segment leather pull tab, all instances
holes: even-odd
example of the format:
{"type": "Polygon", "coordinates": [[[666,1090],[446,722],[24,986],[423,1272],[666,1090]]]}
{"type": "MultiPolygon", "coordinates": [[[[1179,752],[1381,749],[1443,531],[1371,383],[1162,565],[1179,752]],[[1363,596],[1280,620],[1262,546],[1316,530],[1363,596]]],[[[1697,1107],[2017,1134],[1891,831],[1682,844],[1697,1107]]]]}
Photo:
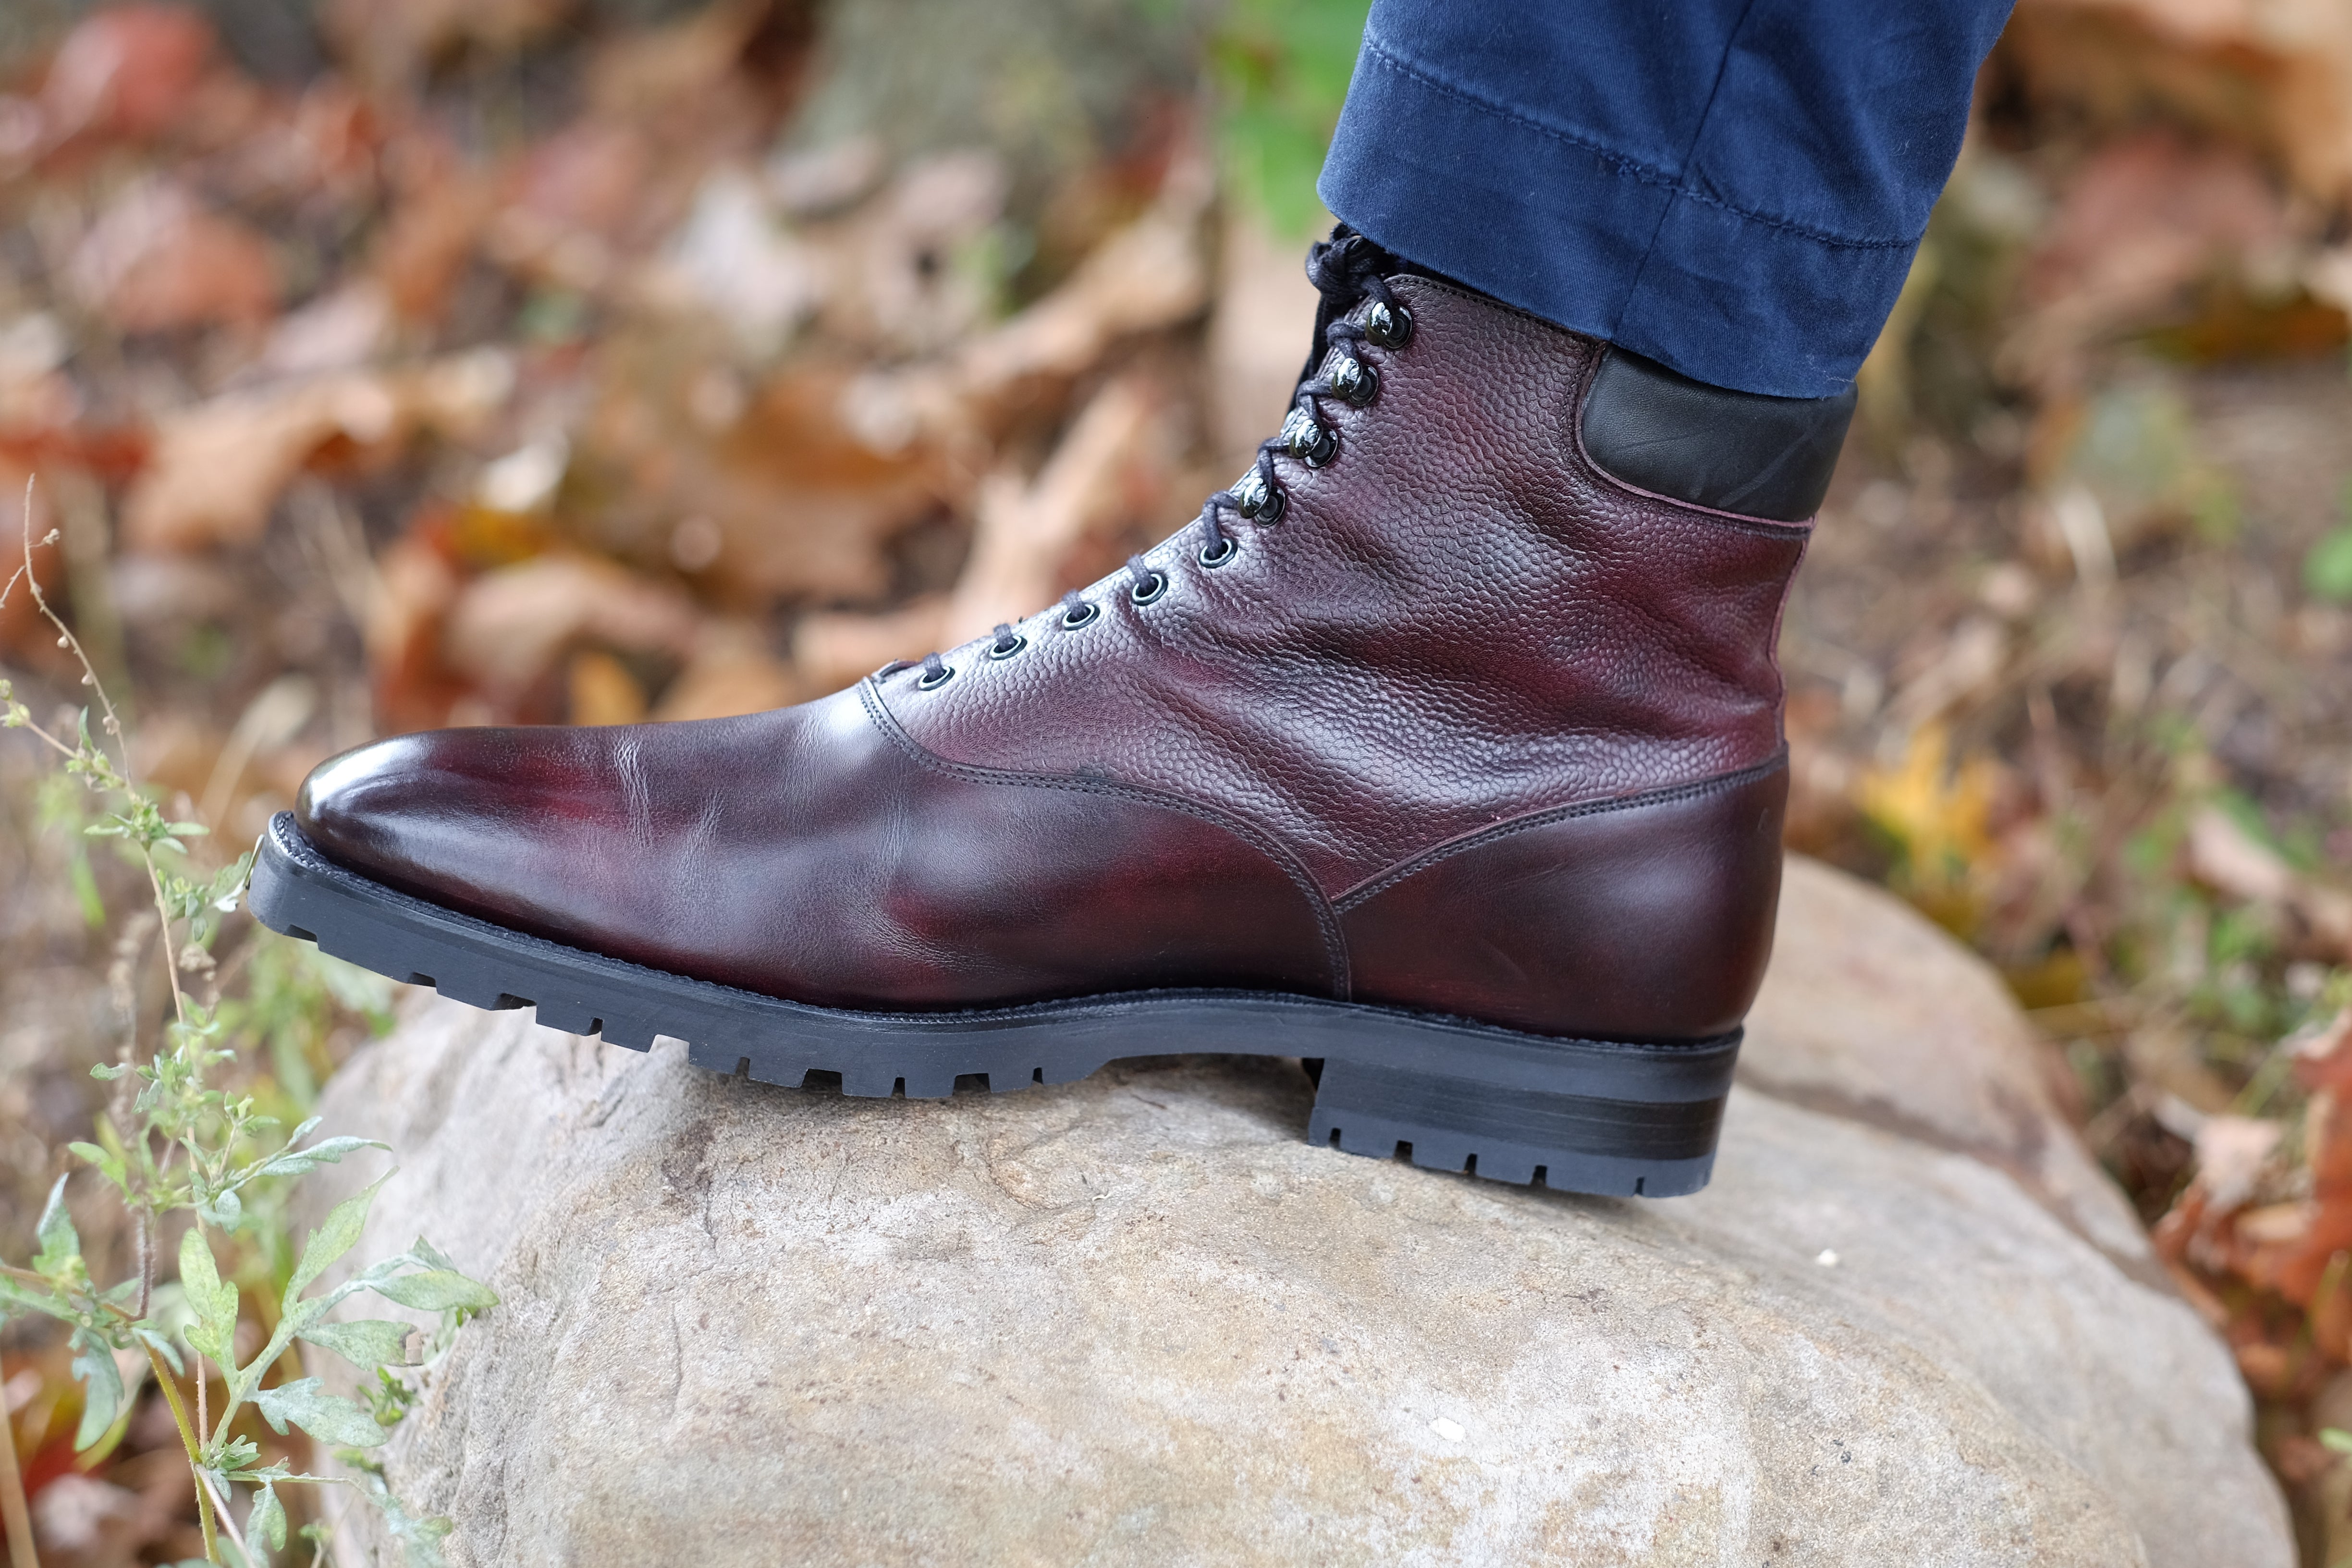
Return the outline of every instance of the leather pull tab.
{"type": "Polygon", "coordinates": [[[1820,399],[1783,398],[1713,387],[1612,345],[1591,384],[1582,411],[1582,445],[1591,462],[1612,476],[1644,490],[1712,509],[1774,521],[1799,521],[1813,516],[1826,493],[1857,400],[1854,389],[1820,399]]]}

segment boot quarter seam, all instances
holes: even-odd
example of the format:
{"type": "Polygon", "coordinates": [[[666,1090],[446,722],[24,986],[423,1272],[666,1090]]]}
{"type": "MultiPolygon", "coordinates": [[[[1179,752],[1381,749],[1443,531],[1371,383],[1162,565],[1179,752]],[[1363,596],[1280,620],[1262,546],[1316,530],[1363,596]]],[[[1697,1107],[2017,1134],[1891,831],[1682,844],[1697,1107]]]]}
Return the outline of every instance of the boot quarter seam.
{"type": "Polygon", "coordinates": [[[1350,998],[1351,981],[1347,943],[1335,906],[1303,865],[1271,836],[1244,819],[1186,797],[1116,781],[1024,773],[953,762],[929,751],[908,734],[882,700],[870,677],[858,685],[859,697],[872,722],[895,746],[925,769],[974,784],[1057,789],[1123,800],[1184,814],[1234,836],[1273,862],[1305,897],[1324,942],[1335,996],[1341,1001],[1350,998]]]}
{"type": "Polygon", "coordinates": [[[1693,783],[1543,809],[1507,819],[1422,850],[1334,896],[1331,906],[1342,913],[1349,911],[1406,879],[1448,858],[1517,834],[1569,820],[1686,801],[1742,787],[1787,766],[1788,752],[1785,743],[1760,763],[1693,783]]]}

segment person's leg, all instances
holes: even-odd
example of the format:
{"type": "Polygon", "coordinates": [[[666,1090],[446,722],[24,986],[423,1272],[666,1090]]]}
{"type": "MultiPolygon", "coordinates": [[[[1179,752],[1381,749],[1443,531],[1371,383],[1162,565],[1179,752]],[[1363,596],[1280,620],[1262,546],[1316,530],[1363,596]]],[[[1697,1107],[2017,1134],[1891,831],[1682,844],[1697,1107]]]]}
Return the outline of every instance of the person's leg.
{"type": "Polygon", "coordinates": [[[1530,5],[1501,0],[1376,0],[1319,191],[1334,215],[1394,253],[1559,325],[1604,340],[1716,386],[1788,397],[1824,397],[1844,390],[1883,325],[1961,143],[1976,71],[2001,28],[2013,0],[1921,0],[1885,5],[1839,0],[1724,0],[1530,5]]]}

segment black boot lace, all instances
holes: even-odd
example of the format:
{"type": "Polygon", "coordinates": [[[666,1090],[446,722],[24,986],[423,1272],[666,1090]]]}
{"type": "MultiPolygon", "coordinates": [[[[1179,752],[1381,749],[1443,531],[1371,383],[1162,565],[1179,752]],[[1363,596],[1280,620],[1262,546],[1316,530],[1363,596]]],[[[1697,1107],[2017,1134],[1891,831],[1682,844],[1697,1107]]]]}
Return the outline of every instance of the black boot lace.
{"type": "MultiPolygon", "coordinates": [[[[1310,246],[1305,270],[1320,296],[1313,350],[1301,372],[1291,408],[1277,434],[1260,444],[1252,466],[1233,486],[1209,495],[1197,520],[1203,542],[1197,557],[1202,567],[1222,567],[1238,553],[1239,541],[1223,521],[1228,511],[1265,528],[1280,521],[1288,502],[1274,465],[1276,456],[1288,456],[1316,469],[1330,464],[1338,455],[1340,433],[1324,416],[1323,399],[1335,397],[1354,407],[1366,406],[1379,395],[1379,374],[1364,352],[1368,344],[1389,352],[1403,348],[1412,333],[1412,317],[1384,279],[1401,267],[1395,257],[1341,224],[1328,239],[1310,246]],[[1360,323],[1349,318],[1367,298],[1373,303],[1360,323]]],[[[1149,605],[1166,595],[1170,584],[1166,574],[1137,554],[1127,563],[1129,598],[1137,605],[1149,605]]],[[[1073,589],[1063,599],[1059,626],[1072,632],[1095,623],[1102,609],[1073,589]]],[[[1009,623],[998,625],[985,651],[992,659],[1009,658],[1028,646],[1009,623]]],[[[936,651],[920,660],[919,689],[936,689],[956,673],[936,651]]],[[[884,676],[916,666],[900,660],[878,672],[884,676]]]]}

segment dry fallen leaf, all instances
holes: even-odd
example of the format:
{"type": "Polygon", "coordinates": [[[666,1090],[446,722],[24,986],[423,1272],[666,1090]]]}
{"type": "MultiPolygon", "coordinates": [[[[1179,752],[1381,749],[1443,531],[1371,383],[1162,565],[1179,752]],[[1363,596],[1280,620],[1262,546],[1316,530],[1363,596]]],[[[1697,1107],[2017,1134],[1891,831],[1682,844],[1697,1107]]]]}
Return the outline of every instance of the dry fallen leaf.
{"type": "Polygon", "coordinates": [[[505,402],[513,384],[512,367],[498,351],[479,351],[435,363],[380,373],[347,373],[278,384],[226,395],[170,415],[157,424],[153,452],[124,503],[122,542],[130,550],[178,550],[250,542],[261,535],[278,496],[320,446],[339,436],[364,447],[398,440],[421,426],[463,437],[505,402]]]}
{"type": "Polygon", "coordinates": [[[2209,1211],[2218,1215],[2236,1210],[2252,1196],[2280,1142],[2284,1129],[2280,1122],[2224,1113],[2206,1118],[2194,1139],[2199,1181],[2206,1190],[2209,1211]]]}
{"type": "Polygon", "coordinates": [[[658,296],[693,303],[742,334],[743,347],[755,357],[773,356],[822,301],[826,290],[819,259],[809,247],[780,226],[761,182],[746,171],[728,168],[705,180],[686,224],[673,241],[668,258],[648,283],[658,296]]]}
{"type": "Polygon", "coordinates": [[[393,305],[387,290],[374,280],[364,279],[346,285],[284,315],[273,327],[256,367],[270,377],[290,377],[352,368],[369,363],[388,342],[393,325],[393,305]]]}
{"type": "Polygon", "coordinates": [[[405,139],[394,172],[398,189],[390,216],[369,257],[369,269],[403,319],[414,322],[437,321],[481,238],[498,202],[498,183],[493,176],[463,162],[454,149],[432,138],[415,134],[405,139]]]}
{"type": "Polygon", "coordinates": [[[416,82],[433,60],[469,44],[492,51],[509,51],[560,21],[574,8],[573,0],[328,0],[319,8],[320,28],[365,80],[383,88],[405,88],[416,82]]]}
{"type": "Polygon", "coordinates": [[[1219,393],[1208,413],[1221,465],[1237,473],[1254,458],[1257,443],[1280,426],[1311,339],[1320,297],[1305,275],[1299,247],[1272,234],[1239,203],[1228,208],[1219,247],[1220,273],[1207,343],[1208,373],[1219,393]]]}
{"type": "Polygon", "coordinates": [[[793,661],[813,692],[828,692],[856,681],[893,660],[914,657],[942,645],[946,598],[926,596],[883,614],[814,613],[803,617],[795,629],[793,646],[793,661]]]}
{"type": "Polygon", "coordinates": [[[636,723],[645,719],[647,706],[645,693],[635,678],[616,657],[600,649],[588,648],[573,654],[568,668],[568,717],[574,725],[604,726],[636,723]]]}
{"type": "Polygon", "coordinates": [[[2240,900],[2293,910],[2323,939],[2343,949],[2352,960],[2352,893],[2315,883],[2295,871],[2277,852],[2257,839],[2227,813],[2210,804],[2199,808],[2189,820],[2186,854],[2190,875],[2210,887],[2240,900]]]}
{"type": "Polygon", "coordinates": [[[743,623],[719,621],[706,625],[698,635],[694,650],[683,669],[665,691],[654,716],[666,721],[715,718],[768,710],[797,700],[803,694],[793,669],[773,657],[754,627],[743,623]]]}
{"type": "Polygon", "coordinates": [[[613,563],[583,556],[550,554],[489,573],[461,588],[448,612],[442,646],[448,667],[499,703],[511,703],[541,677],[573,641],[586,637],[615,648],[687,656],[691,650],[699,618],[689,601],[677,589],[639,578],[613,563]]]}
{"type": "Polygon", "coordinates": [[[172,127],[187,105],[214,48],[211,23],[194,7],[172,5],[124,5],[95,10],[68,34],[51,61],[37,100],[47,138],[54,143],[79,136],[151,137],[172,127]]]}
{"type": "Polygon", "coordinates": [[[164,331],[223,322],[259,322],[276,311],[281,292],[278,263],[269,244],[250,227],[203,207],[184,187],[161,180],[137,184],[110,205],[84,237],[69,263],[70,282],[84,302],[127,333],[164,331]]]}
{"type": "Polygon", "coordinates": [[[1198,234],[1209,186],[1205,172],[1186,163],[1171,171],[1154,206],[1098,247],[1062,286],[1001,325],[969,341],[943,363],[871,373],[851,384],[844,398],[843,419],[874,451],[901,452],[925,435],[954,441],[1017,386],[1031,380],[1072,377],[1097,363],[1119,337],[1173,326],[1195,315],[1206,301],[1209,280],[1198,234]]]}
{"type": "Polygon", "coordinates": [[[2160,322],[2186,287],[2212,276],[2245,277],[2291,269],[2291,229],[2285,206],[2250,157],[2227,148],[2194,148],[2165,132],[2147,132],[2104,147],[2073,177],[2048,229],[2030,259],[2021,290],[2026,310],[2000,352],[2000,362],[2016,379],[2053,394],[2078,380],[2080,351],[2104,336],[2160,322]]]}
{"type": "Polygon", "coordinates": [[[1066,562],[1087,534],[1119,518],[1125,480],[1156,436],[1159,402],[1146,379],[1129,375],[1111,381],[1090,401],[1032,485],[1001,472],[983,482],[979,493],[977,528],[971,555],[952,594],[939,633],[941,644],[953,647],[982,634],[997,624],[1032,615],[1054,598],[1066,562]]]}
{"type": "Polygon", "coordinates": [[[2207,137],[2258,150],[2307,195],[2332,205],[2352,194],[2352,12],[2336,0],[2021,0],[2002,41],[2001,53],[2031,102],[2103,130],[2128,130],[2158,119],[2194,127],[2207,137]]]}

